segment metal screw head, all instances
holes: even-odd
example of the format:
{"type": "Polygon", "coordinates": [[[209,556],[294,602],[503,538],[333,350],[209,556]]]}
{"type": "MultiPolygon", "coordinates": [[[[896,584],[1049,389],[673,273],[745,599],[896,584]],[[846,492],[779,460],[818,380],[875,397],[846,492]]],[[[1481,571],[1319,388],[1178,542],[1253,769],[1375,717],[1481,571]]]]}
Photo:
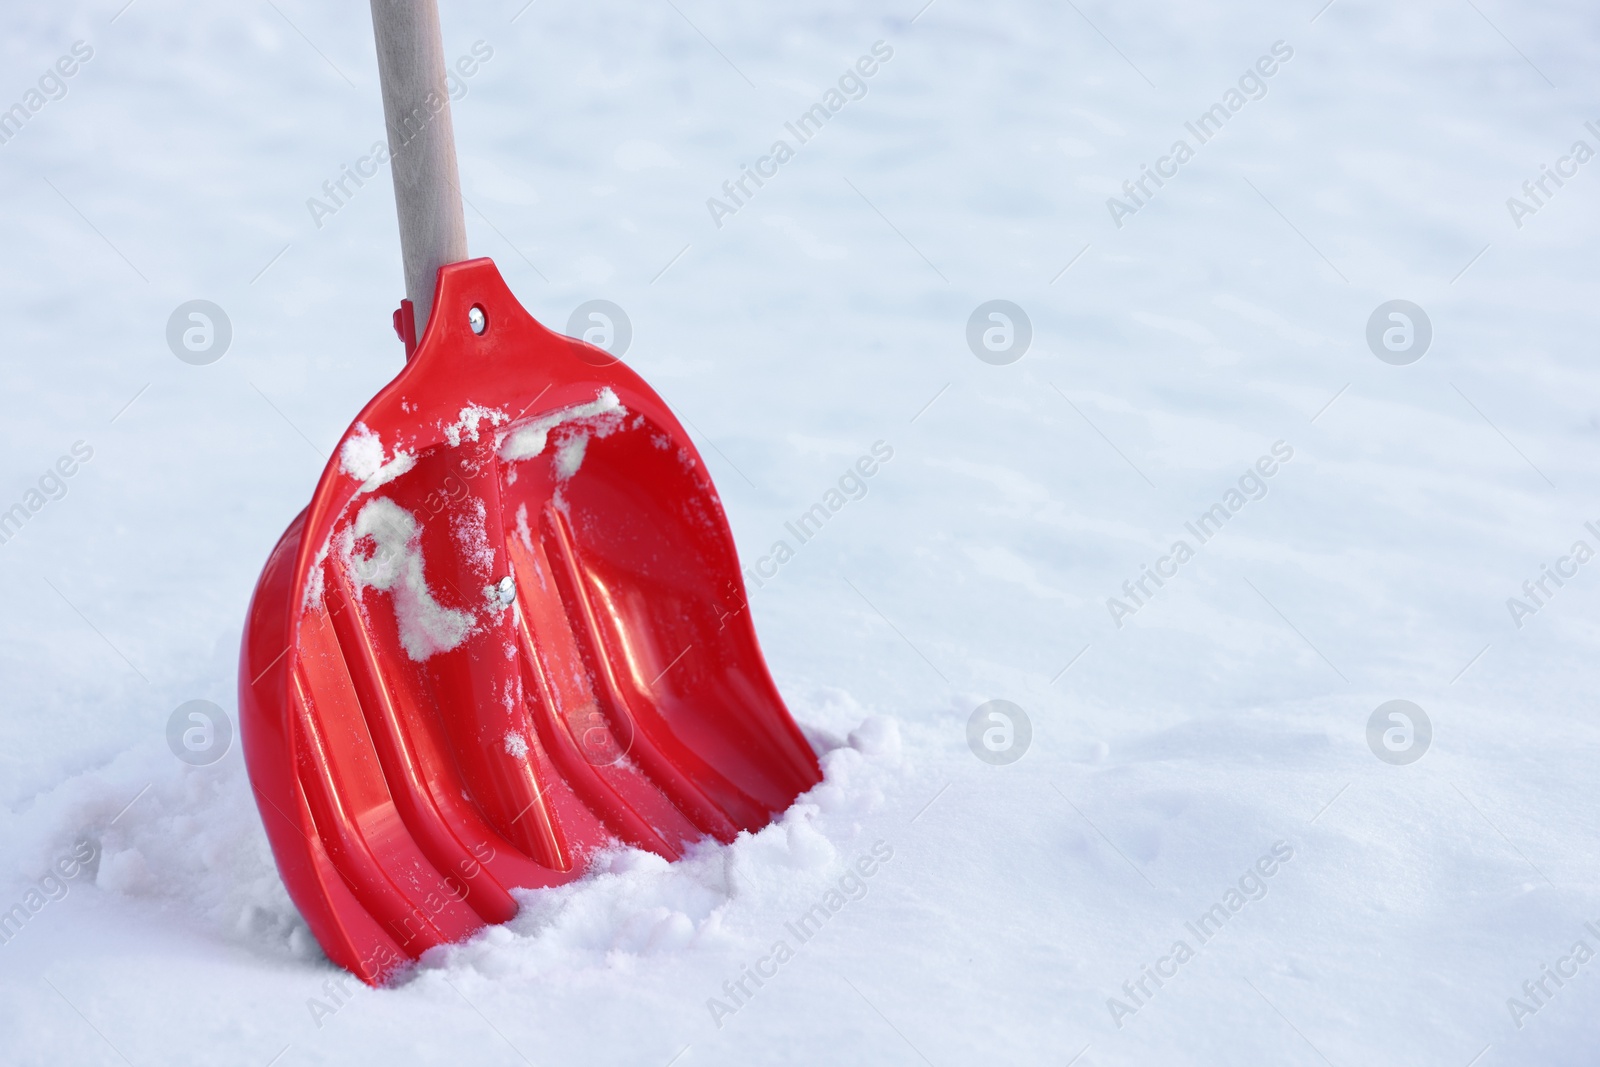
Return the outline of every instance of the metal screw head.
{"type": "Polygon", "coordinates": [[[480,306],[475,305],[468,311],[468,321],[473,333],[480,335],[485,332],[487,325],[486,314],[480,306]]]}
{"type": "Polygon", "coordinates": [[[515,583],[512,576],[507,575],[496,584],[496,593],[502,605],[509,605],[515,597],[515,583]]]}

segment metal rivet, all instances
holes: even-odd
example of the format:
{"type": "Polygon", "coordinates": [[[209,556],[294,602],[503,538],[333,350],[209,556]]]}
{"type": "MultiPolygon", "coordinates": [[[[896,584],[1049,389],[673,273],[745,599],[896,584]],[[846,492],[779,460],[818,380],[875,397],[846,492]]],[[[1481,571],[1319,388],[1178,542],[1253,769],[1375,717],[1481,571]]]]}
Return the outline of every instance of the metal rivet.
{"type": "Polygon", "coordinates": [[[474,334],[482,335],[485,331],[487,326],[486,315],[481,307],[475,305],[468,311],[468,323],[474,334]]]}
{"type": "Polygon", "coordinates": [[[498,598],[503,605],[509,605],[515,597],[515,583],[512,576],[508,575],[500,580],[496,587],[498,598]]]}

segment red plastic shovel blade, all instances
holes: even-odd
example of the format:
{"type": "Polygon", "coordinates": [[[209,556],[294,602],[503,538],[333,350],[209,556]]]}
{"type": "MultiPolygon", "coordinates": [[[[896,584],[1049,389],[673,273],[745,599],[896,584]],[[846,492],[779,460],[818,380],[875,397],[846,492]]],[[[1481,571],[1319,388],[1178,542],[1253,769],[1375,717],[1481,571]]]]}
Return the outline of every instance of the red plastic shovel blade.
{"type": "Polygon", "coordinates": [[[408,366],[359,415],[323,474],[311,503],[280,539],[256,588],[244,636],[240,677],[240,723],[252,785],[285,885],[329,957],[374,984],[425,951],[516,914],[511,888],[551,886],[579,877],[594,851],[621,842],[675,859],[687,842],[757,829],[821,779],[816,759],[779,698],[756,641],[729,529],[705,466],[677,420],[644,381],[600,350],[546,330],[521,308],[488,258],[442,267],[429,326],[408,366]]]}

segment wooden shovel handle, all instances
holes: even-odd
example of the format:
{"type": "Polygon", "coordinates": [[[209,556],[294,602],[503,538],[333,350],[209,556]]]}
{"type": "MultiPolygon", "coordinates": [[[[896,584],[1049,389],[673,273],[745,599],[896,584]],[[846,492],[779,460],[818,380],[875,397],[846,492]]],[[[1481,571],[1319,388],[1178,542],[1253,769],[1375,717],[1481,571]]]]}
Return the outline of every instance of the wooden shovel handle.
{"type": "Polygon", "coordinates": [[[468,259],[466,236],[438,11],[436,0],[370,0],[399,225],[407,298],[413,303],[416,336],[420,338],[428,321],[438,267],[468,259]]]}

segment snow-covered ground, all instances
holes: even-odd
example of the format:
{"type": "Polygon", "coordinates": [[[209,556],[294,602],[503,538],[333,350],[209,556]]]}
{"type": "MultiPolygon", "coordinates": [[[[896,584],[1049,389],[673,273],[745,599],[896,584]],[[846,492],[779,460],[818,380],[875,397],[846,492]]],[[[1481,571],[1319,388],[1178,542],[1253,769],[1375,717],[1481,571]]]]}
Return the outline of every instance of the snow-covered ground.
{"type": "Polygon", "coordinates": [[[0,108],[22,104],[0,144],[0,507],[28,513],[0,546],[0,911],[21,905],[0,948],[0,1063],[13,1064],[679,1063],[1591,1065],[1600,1023],[1596,664],[1600,599],[1600,368],[1596,368],[1600,16],[1578,1],[1255,2],[790,4],[443,2],[447,54],[480,57],[453,104],[470,233],[535,315],[560,329],[584,300],[615,301],[633,325],[627,357],[695,431],[749,566],[784,538],[796,549],[751,596],[763,646],[788,701],[824,754],[827,781],[761,834],[669,864],[626,852],[386,990],[358,988],[321,958],[277,880],[235,743],[219,763],[194,767],[168,749],[168,717],[189,699],[235,708],[236,644],[254,577],[356,411],[402,363],[387,320],[403,286],[386,172],[314,216],[306,203],[371,152],[383,125],[365,3],[9,3],[0,14],[0,108]],[[193,298],[224,308],[233,340],[217,362],[192,366],[168,349],[168,316],[193,298]],[[998,298],[1025,310],[1033,339],[1020,361],[980,361],[966,340],[973,309],[998,298]],[[1368,318],[1392,299],[1420,305],[1433,334],[1422,359],[1397,366],[1368,348],[1368,318]],[[1023,708],[1033,736],[1021,760],[995,766],[968,747],[969,717],[995,698],[1023,708]],[[1376,757],[1368,720],[1388,700],[1414,701],[1432,725],[1426,754],[1409,764],[1376,757]],[[804,545],[784,532],[879,441],[893,457],[804,545]],[[881,61],[805,144],[786,129],[877,45],[881,61]],[[723,192],[782,138],[794,156],[737,202],[723,192]],[[807,939],[789,929],[817,902],[843,901],[807,939]],[[1186,527],[1217,503],[1230,517],[1204,540],[1186,527]],[[1187,127],[1217,103],[1227,123],[1204,138],[1187,127]]]}

